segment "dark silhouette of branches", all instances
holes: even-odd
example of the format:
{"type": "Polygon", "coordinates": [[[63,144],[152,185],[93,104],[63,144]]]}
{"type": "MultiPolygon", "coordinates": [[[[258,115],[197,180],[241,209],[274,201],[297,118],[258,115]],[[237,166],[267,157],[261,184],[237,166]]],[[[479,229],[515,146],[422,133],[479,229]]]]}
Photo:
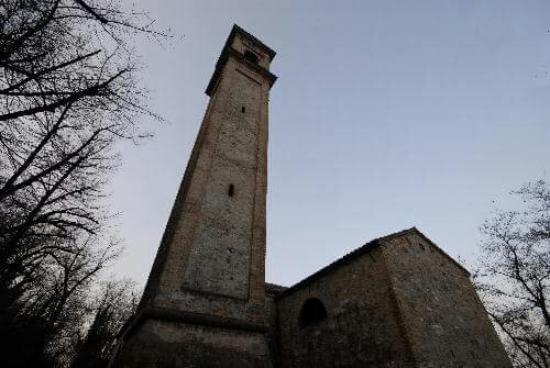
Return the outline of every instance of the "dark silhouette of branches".
{"type": "Polygon", "coordinates": [[[546,368],[550,366],[550,286],[550,189],[547,183],[541,180],[527,185],[512,193],[522,199],[525,208],[513,211],[500,211],[483,225],[482,229],[485,239],[482,245],[483,255],[481,266],[476,275],[478,288],[487,306],[490,315],[501,332],[511,357],[517,367],[537,367],[546,368]]]}
{"type": "Polygon", "coordinates": [[[72,362],[71,368],[94,368],[107,367],[114,345],[115,339],[124,324],[133,314],[136,310],[139,300],[139,296],[136,292],[134,284],[130,281],[111,281],[104,283],[92,308],[93,320],[86,334],[77,345],[75,352],[75,357],[72,362]]]}
{"type": "Polygon", "coordinates": [[[147,92],[139,82],[137,58],[133,51],[132,40],[138,35],[163,39],[167,34],[155,30],[147,14],[122,9],[114,2],[102,0],[19,0],[0,2],[0,333],[9,343],[0,345],[0,355],[9,366],[39,366],[68,365],[67,348],[81,332],[89,302],[87,294],[97,276],[119,253],[118,243],[110,233],[104,186],[119,160],[115,145],[120,140],[135,141],[147,135],[143,120],[162,120],[147,108],[147,92]],[[22,346],[28,354],[18,354],[22,346]]]}

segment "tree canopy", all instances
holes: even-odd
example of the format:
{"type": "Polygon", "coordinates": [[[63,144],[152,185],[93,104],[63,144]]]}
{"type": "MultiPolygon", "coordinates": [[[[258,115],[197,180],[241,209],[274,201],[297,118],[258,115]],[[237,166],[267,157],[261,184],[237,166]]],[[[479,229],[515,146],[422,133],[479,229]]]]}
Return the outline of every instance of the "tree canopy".
{"type": "Polygon", "coordinates": [[[115,144],[121,140],[137,141],[147,135],[146,121],[163,120],[148,108],[148,94],[139,77],[140,69],[134,43],[136,36],[164,39],[168,34],[156,30],[146,13],[124,8],[117,2],[101,0],[8,0],[0,3],[0,296],[0,333],[6,343],[0,347],[2,357],[8,366],[39,366],[68,365],[91,313],[95,313],[93,327],[108,316],[123,316],[101,306],[94,309],[89,294],[99,273],[120,254],[120,247],[109,221],[112,216],[106,203],[105,186],[111,173],[121,162],[115,144]]]}

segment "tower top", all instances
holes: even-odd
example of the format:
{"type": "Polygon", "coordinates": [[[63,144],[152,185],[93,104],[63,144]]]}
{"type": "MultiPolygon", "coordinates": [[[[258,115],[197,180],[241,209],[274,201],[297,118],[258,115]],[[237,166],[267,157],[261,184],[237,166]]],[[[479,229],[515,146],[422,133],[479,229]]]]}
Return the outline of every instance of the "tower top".
{"type": "Polygon", "coordinates": [[[229,57],[234,57],[244,62],[253,69],[264,76],[269,79],[270,87],[274,83],[277,77],[269,71],[270,63],[276,54],[276,52],[254,36],[235,24],[232,28],[216,64],[214,72],[209,82],[205,93],[211,97],[218,82],[221,77],[223,68],[229,57]]]}

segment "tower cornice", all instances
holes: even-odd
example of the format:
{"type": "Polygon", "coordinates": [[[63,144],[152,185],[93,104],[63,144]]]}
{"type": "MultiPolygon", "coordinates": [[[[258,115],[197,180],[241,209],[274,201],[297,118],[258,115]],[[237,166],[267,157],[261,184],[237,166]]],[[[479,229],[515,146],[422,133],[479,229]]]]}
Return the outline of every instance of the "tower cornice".
{"type": "Polygon", "coordinates": [[[220,78],[224,67],[228,61],[229,57],[233,57],[249,66],[253,70],[267,79],[269,83],[270,87],[275,83],[277,76],[270,72],[269,69],[262,65],[247,60],[244,54],[236,50],[233,45],[235,44],[235,38],[239,35],[256,48],[258,48],[262,55],[266,55],[271,63],[276,53],[274,50],[267,46],[257,38],[235,24],[232,29],[227,39],[220,55],[216,63],[215,70],[209,82],[205,91],[206,94],[211,97],[220,78]]]}

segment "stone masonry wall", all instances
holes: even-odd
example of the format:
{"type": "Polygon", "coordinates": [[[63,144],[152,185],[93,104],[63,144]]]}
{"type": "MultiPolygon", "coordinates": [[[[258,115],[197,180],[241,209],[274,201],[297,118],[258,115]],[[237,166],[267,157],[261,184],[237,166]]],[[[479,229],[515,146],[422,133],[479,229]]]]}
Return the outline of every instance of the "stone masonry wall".
{"type": "Polygon", "coordinates": [[[278,313],[278,336],[281,367],[402,367],[435,368],[507,368],[511,366],[503,347],[470,281],[468,272],[417,230],[414,228],[376,240],[353,252],[278,295],[275,299],[278,313]],[[326,319],[304,327],[299,324],[300,312],[305,302],[311,298],[317,298],[324,304],[327,314],[326,319]]]}
{"type": "Polygon", "coordinates": [[[204,119],[157,254],[146,288],[145,296],[136,314],[123,330],[112,366],[128,368],[147,367],[201,367],[270,368],[272,359],[270,347],[273,341],[267,333],[265,291],[265,223],[267,180],[267,113],[269,91],[276,78],[267,68],[275,53],[245,31],[235,25],[223,49],[206,92],[211,97],[204,119]],[[246,44],[253,45],[263,64],[259,65],[250,54],[243,54],[246,44]]]}
{"type": "Polygon", "coordinates": [[[157,272],[161,274],[159,289],[154,299],[154,307],[167,308],[263,323],[264,317],[265,210],[267,143],[267,98],[269,86],[262,76],[242,66],[242,62],[230,56],[225,65],[205,118],[205,129],[193,173],[187,178],[189,189],[180,210],[182,214],[172,226],[175,230],[163,260],[163,264],[157,272]]]}
{"type": "Polygon", "coordinates": [[[447,367],[476,368],[502,368],[511,367],[508,359],[483,306],[480,302],[470,281],[468,273],[418,232],[413,231],[401,236],[389,239],[382,247],[391,278],[391,282],[404,326],[413,351],[417,366],[423,368],[443,368],[447,367]]]}
{"type": "Polygon", "coordinates": [[[149,367],[162,368],[189,367],[212,368],[272,368],[271,359],[264,333],[256,333],[231,329],[226,329],[156,320],[147,320],[140,328],[139,334],[127,340],[117,361],[111,368],[140,368],[149,367]]]}
{"type": "Polygon", "coordinates": [[[203,220],[198,224],[197,235],[192,245],[184,278],[186,288],[244,299],[248,299],[252,241],[252,228],[254,212],[254,195],[257,160],[258,125],[261,106],[261,84],[237,70],[227,73],[228,83],[231,87],[227,92],[222,107],[225,115],[221,118],[208,178],[206,185],[202,214],[203,220]]]}
{"type": "Polygon", "coordinates": [[[279,331],[280,366],[284,368],[296,368],[375,367],[379,368],[386,367],[405,368],[414,366],[404,338],[380,249],[374,249],[367,254],[354,259],[349,263],[341,266],[289,293],[284,293],[277,300],[279,331]],[[326,308],[327,319],[316,324],[300,328],[299,319],[300,311],[305,301],[313,297],[320,299],[326,308]]]}

